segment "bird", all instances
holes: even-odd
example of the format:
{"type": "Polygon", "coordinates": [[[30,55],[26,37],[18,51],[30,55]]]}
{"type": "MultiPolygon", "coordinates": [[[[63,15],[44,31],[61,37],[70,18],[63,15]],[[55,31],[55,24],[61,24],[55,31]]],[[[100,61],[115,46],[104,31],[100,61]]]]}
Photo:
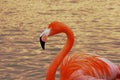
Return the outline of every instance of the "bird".
{"type": "Polygon", "coordinates": [[[67,25],[62,22],[56,21],[52,21],[48,26],[40,35],[39,40],[40,38],[40,44],[43,50],[45,49],[45,44],[47,40],[48,37],[61,33],[65,33],[67,38],[67,40],[64,46],[58,53],[51,63],[46,73],[46,80],[56,80],[56,77],[55,77],[57,69],[60,68],[60,80],[113,80],[120,79],[120,66],[118,66],[109,60],[105,58],[95,54],[79,52],[76,52],[68,56],[68,55],[74,44],[74,35],[72,29],[70,29],[68,25],[67,25]]]}

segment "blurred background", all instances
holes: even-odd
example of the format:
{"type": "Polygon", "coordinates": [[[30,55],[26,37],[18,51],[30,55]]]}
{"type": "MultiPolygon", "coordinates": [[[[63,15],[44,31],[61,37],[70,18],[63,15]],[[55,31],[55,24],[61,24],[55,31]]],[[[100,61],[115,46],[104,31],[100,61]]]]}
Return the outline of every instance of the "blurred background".
{"type": "MultiPolygon", "coordinates": [[[[107,58],[113,62],[118,65],[120,65],[120,4],[119,0],[0,0],[0,80],[45,80],[45,77],[46,71],[49,65],[52,60],[63,46],[64,45],[66,40],[66,36],[63,34],[56,35],[52,37],[48,38],[46,45],[46,50],[42,50],[39,43],[39,36],[41,32],[45,30],[52,21],[59,21],[64,23],[68,25],[73,31],[75,35],[75,43],[70,53],[77,51],[80,51],[86,53],[91,53],[100,55],[107,58]]],[[[56,77],[59,78],[59,71],[57,71],[56,77]]]]}

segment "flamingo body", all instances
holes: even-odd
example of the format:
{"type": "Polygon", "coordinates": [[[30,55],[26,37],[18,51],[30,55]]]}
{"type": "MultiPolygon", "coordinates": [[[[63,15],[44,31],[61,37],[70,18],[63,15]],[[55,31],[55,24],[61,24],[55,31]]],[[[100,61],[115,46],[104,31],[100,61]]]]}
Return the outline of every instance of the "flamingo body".
{"type": "Polygon", "coordinates": [[[60,22],[55,22],[57,21],[53,22],[48,26],[48,27],[40,36],[40,40],[42,48],[45,49],[45,46],[44,46],[47,39],[47,37],[52,36],[59,33],[65,33],[67,37],[67,41],[63,48],[60,51],[53,60],[50,65],[47,71],[46,78],[46,80],[55,80],[55,76],[57,68],[60,66],[60,80],[114,80],[118,78],[120,79],[120,67],[114,64],[110,61],[106,59],[96,55],[83,53],[80,52],[80,53],[77,52],[68,57],[66,57],[69,52],[71,49],[74,43],[74,35],[71,29],[66,25],[60,22]]]}
{"type": "Polygon", "coordinates": [[[74,54],[70,56],[65,58],[61,66],[60,71],[61,76],[60,77],[61,79],[59,80],[85,80],[83,79],[88,80],[94,80],[98,79],[102,80],[100,79],[109,80],[114,80],[119,71],[117,66],[108,60],[99,56],[94,55],[90,54],[88,54],[76,52],[75,54],[74,52],[74,54]]]}

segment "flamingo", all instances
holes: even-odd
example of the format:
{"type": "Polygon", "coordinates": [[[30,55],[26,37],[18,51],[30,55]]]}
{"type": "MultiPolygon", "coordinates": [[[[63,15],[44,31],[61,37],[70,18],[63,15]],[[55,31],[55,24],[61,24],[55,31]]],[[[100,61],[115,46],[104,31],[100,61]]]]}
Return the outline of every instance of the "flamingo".
{"type": "Polygon", "coordinates": [[[119,67],[107,59],[102,57],[98,55],[91,54],[80,52],[76,52],[73,54],[69,56],[67,56],[67,55],[71,49],[74,43],[74,35],[71,29],[65,24],[61,22],[55,21],[51,23],[50,23],[48,27],[40,36],[40,43],[42,48],[45,49],[45,43],[47,39],[47,37],[52,36],[59,33],[65,33],[67,37],[67,41],[64,47],[60,51],[57,55],[53,60],[48,69],[46,75],[46,80],[55,80],[55,76],[57,68],[60,66],[60,80],[113,80],[120,79],[120,67],[119,67]]]}

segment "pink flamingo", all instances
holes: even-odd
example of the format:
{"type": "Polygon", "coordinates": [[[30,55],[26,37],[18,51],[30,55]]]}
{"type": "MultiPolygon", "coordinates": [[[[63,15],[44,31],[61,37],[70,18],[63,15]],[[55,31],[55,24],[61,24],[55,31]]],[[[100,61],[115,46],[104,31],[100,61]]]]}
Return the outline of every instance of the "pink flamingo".
{"type": "Polygon", "coordinates": [[[52,36],[59,33],[65,33],[67,36],[67,41],[65,45],[62,50],[61,50],[53,60],[48,69],[46,76],[46,80],[55,80],[55,74],[58,67],[60,66],[60,80],[111,80],[120,79],[120,67],[114,64],[110,61],[97,55],[81,53],[82,52],[77,52],[68,57],[65,56],[68,54],[72,47],[74,43],[74,35],[71,29],[66,25],[60,22],[54,21],[56,22],[52,22],[49,26],[40,36],[40,40],[42,48],[45,49],[45,43],[47,39],[48,36],[52,36]]]}

